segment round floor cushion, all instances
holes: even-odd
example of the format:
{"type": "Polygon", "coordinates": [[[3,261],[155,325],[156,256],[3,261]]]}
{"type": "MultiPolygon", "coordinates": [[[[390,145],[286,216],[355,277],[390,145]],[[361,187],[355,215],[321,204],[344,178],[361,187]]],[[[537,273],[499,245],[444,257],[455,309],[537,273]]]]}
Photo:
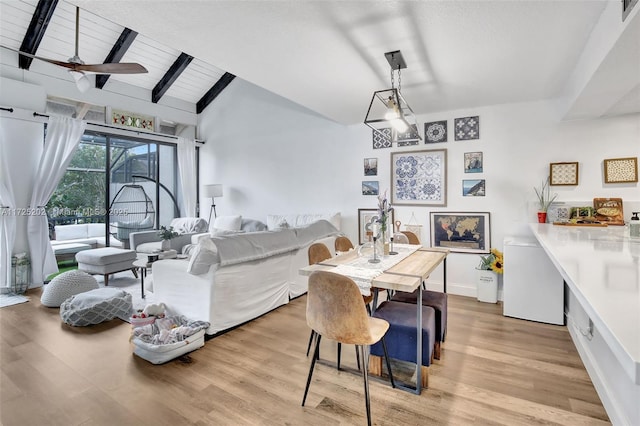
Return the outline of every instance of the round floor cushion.
{"type": "Polygon", "coordinates": [[[128,318],[132,312],[132,296],[125,291],[112,288],[100,288],[72,296],[63,302],[60,307],[60,315],[62,320],[67,324],[74,326],[85,326],[97,324],[116,318],[128,318]]]}
{"type": "Polygon", "coordinates": [[[53,278],[49,283],[45,285],[41,297],[41,304],[48,307],[58,307],[67,299],[72,296],[85,292],[99,288],[97,280],[92,276],[84,271],[76,270],[72,270],[63,273],[53,278]]]}

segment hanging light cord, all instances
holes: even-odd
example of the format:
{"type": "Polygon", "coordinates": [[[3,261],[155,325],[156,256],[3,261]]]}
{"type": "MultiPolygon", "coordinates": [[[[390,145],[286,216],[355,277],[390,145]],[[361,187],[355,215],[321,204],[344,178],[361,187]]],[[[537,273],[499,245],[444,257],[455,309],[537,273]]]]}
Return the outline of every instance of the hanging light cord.
{"type": "MultiPolygon", "coordinates": [[[[391,78],[391,88],[394,89],[395,87],[395,71],[392,67],[390,72],[391,78]]],[[[399,66],[398,67],[397,71],[398,75],[398,92],[401,92],[401,70],[399,66]]]]}

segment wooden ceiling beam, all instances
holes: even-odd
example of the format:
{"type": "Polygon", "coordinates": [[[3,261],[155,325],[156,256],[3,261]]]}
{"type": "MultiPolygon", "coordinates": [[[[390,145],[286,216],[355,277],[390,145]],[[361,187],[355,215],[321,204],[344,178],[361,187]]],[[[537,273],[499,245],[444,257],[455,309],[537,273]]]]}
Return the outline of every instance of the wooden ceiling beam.
{"type": "MultiPolygon", "coordinates": [[[[19,50],[34,56],[41,42],[59,0],[39,0],[26,33],[19,50]]],[[[19,55],[19,68],[28,70],[34,58],[19,55]]]]}
{"type": "MultiPolygon", "coordinates": [[[[122,58],[138,35],[138,33],[128,28],[124,28],[121,34],[104,61],[104,63],[116,63],[120,62],[122,58]]],[[[110,76],[109,74],[98,74],[96,77],[96,81],[95,88],[102,89],[108,80],[110,76]]]]}
{"type": "Polygon", "coordinates": [[[203,97],[197,102],[196,107],[197,114],[199,114],[221,93],[235,77],[233,74],[226,72],[225,73],[203,97]]]}
{"type": "Polygon", "coordinates": [[[182,53],[176,60],[158,83],[157,83],[152,92],[152,102],[157,103],[164,94],[177,79],[193,59],[193,57],[184,53],[182,53]]]}

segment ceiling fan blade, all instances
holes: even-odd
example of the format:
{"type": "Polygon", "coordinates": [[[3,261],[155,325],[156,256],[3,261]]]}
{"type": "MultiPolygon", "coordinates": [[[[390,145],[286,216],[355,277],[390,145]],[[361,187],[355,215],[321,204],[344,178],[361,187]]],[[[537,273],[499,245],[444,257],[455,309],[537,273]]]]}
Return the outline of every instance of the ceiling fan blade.
{"type": "Polygon", "coordinates": [[[56,65],[71,69],[73,69],[75,65],[70,63],[42,57],[27,53],[10,47],[4,46],[0,46],[2,47],[15,52],[21,55],[35,59],[43,61],[56,65]]]}
{"type": "Polygon", "coordinates": [[[93,73],[104,74],[133,74],[148,73],[148,70],[143,66],[137,63],[107,63],[103,64],[72,64],[75,70],[93,73]]]}

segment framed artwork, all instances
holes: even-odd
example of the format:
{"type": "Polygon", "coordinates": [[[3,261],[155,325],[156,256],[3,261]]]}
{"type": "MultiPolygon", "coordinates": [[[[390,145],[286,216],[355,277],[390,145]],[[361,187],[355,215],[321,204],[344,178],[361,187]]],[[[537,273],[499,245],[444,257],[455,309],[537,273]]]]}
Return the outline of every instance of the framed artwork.
{"type": "MultiPolygon", "coordinates": [[[[370,222],[373,217],[378,215],[378,210],[375,208],[365,209],[367,208],[358,209],[358,222],[359,244],[361,245],[369,241],[369,237],[365,228],[365,225],[370,222]]],[[[394,212],[392,209],[390,216],[390,224],[394,224],[394,212]]],[[[393,230],[393,225],[387,225],[390,226],[393,230]]]]}
{"type": "Polygon", "coordinates": [[[365,158],[364,161],[364,175],[367,176],[377,176],[378,165],[378,161],[377,158],[365,158]]]}
{"type": "Polygon", "coordinates": [[[462,212],[430,212],[431,247],[449,248],[452,252],[473,253],[490,253],[491,241],[490,214],[487,212],[478,213],[462,212]]]}
{"type": "Polygon", "coordinates": [[[606,159],[604,161],[604,179],[605,183],[623,183],[638,182],[638,162],[637,157],[630,157],[628,158],[606,159]]]}
{"type": "Polygon", "coordinates": [[[471,180],[463,180],[462,183],[463,183],[462,188],[463,196],[468,197],[481,196],[485,196],[485,179],[473,179],[471,180]]]}
{"type": "Polygon", "coordinates": [[[442,206],[446,206],[446,191],[447,149],[434,150],[410,151],[391,153],[391,205],[442,206]]]}
{"type": "Polygon", "coordinates": [[[379,182],[377,181],[362,181],[362,195],[376,195],[376,197],[379,193],[379,182]]]}
{"type": "Polygon", "coordinates": [[[483,173],[483,152],[469,152],[464,154],[464,173],[483,173]]]}
{"type": "Polygon", "coordinates": [[[472,117],[454,118],[454,135],[456,141],[470,140],[479,139],[479,116],[470,116],[472,117]]]}
{"type": "Polygon", "coordinates": [[[425,144],[432,143],[436,143],[447,142],[448,138],[447,129],[447,120],[442,120],[444,121],[440,121],[425,123],[424,127],[425,137],[425,144]]]}
{"type": "Polygon", "coordinates": [[[549,182],[550,185],[578,185],[578,178],[579,162],[563,162],[561,163],[550,163],[550,167],[549,182]]]}
{"type": "Polygon", "coordinates": [[[411,125],[412,129],[407,131],[403,133],[397,132],[394,128],[392,131],[392,143],[396,141],[398,147],[415,145],[419,145],[419,137],[417,127],[417,125],[411,125]]]}
{"type": "Polygon", "coordinates": [[[390,148],[392,147],[392,139],[391,128],[384,128],[377,131],[372,129],[372,135],[373,149],[390,148]]]}

